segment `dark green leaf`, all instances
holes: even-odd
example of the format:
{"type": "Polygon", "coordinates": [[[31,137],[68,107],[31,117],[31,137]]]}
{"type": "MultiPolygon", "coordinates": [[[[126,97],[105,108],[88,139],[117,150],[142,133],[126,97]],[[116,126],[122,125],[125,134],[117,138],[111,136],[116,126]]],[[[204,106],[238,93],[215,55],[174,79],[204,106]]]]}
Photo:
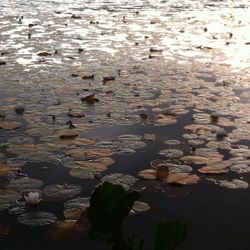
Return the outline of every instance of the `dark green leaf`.
{"type": "Polygon", "coordinates": [[[123,226],[123,222],[125,217],[127,216],[133,205],[135,200],[139,199],[140,193],[133,191],[125,191],[123,187],[119,185],[115,185],[111,183],[105,182],[103,184],[97,187],[91,197],[90,202],[90,206],[88,209],[88,217],[89,221],[92,226],[90,233],[90,237],[92,238],[101,240],[107,243],[112,243],[117,242],[122,240],[123,226]]]}
{"type": "Polygon", "coordinates": [[[158,226],[156,235],[155,250],[174,250],[185,238],[187,234],[187,224],[179,220],[169,220],[165,221],[161,221],[158,226]]]}
{"type": "Polygon", "coordinates": [[[142,240],[139,236],[133,235],[132,237],[128,239],[128,242],[127,242],[123,240],[119,242],[118,242],[113,246],[112,250],[142,250],[143,242],[143,238],[142,240]]]}

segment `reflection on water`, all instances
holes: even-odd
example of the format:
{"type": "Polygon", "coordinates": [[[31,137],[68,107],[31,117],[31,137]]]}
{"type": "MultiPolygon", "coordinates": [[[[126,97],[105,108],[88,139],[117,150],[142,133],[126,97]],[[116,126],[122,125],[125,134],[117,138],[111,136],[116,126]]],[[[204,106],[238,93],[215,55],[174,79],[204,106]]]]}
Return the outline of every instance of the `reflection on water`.
{"type": "Polygon", "coordinates": [[[223,249],[248,249],[250,225],[248,218],[250,171],[249,148],[250,132],[250,91],[249,87],[250,39],[248,29],[250,22],[249,1],[132,1],[36,0],[32,1],[2,0],[0,4],[0,198],[0,247],[7,250],[22,249],[107,249],[98,242],[92,242],[85,236],[77,241],[62,243],[51,240],[47,228],[30,228],[20,223],[27,218],[26,212],[39,211],[38,223],[48,222],[55,214],[60,222],[67,223],[75,218],[83,204],[79,204],[69,213],[65,209],[68,200],[75,204],[71,198],[88,197],[102,177],[110,178],[109,174],[120,173],[118,182],[132,181],[128,176],[133,175],[137,187],[142,190],[142,200],[150,204],[151,211],[128,218],[127,232],[138,231],[146,238],[145,250],[152,250],[155,225],[164,217],[183,218],[189,222],[190,234],[181,249],[223,249]],[[43,199],[35,209],[25,205],[24,195],[28,195],[29,191],[40,193],[43,199]],[[165,181],[156,180],[158,163],[168,164],[169,176],[165,181]],[[32,178],[19,184],[17,168],[32,178]],[[237,226],[239,219],[244,227],[240,233],[237,226]],[[220,235],[213,229],[220,228],[220,235]],[[53,190],[51,196],[45,190],[53,190]]]}

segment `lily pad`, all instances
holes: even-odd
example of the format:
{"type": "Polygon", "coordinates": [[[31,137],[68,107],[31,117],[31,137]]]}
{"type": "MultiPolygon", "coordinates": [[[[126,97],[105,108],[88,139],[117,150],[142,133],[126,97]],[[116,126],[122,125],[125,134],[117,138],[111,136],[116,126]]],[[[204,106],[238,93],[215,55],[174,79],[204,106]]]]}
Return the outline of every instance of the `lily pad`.
{"type": "Polygon", "coordinates": [[[0,176],[5,176],[10,174],[18,170],[18,168],[12,167],[12,166],[8,164],[0,163],[0,176]]]}
{"type": "Polygon", "coordinates": [[[182,143],[178,140],[167,140],[163,142],[166,144],[169,145],[178,145],[182,143]]]}
{"type": "Polygon", "coordinates": [[[88,169],[84,168],[74,168],[68,173],[73,177],[74,177],[82,179],[94,179],[96,175],[100,173],[98,170],[94,169],[86,168],[88,169]]]}
{"type": "Polygon", "coordinates": [[[104,176],[101,180],[103,182],[109,182],[113,184],[115,184],[122,185],[126,191],[127,190],[138,180],[136,178],[130,175],[128,175],[120,173],[115,173],[108,175],[104,176]]]}
{"type": "Polygon", "coordinates": [[[172,173],[174,174],[170,174],[165,180],[168,184],[175,184],[186,185],[195,184],[200,180],[199,176],[198,176],[195,174],[190,175],[189,173],[172,173]]]}
{"type": "Polygon", "coordinates": [[[43,193],[44,199],[52,201],[57,201],[66,200],[71,198],[75,196],[80,194],[82,189],[81,188],[81,187],[74,185],[70,185],[66,184],[64,185],[51,185],[47,186],[43,189],[43,193]]]}
{"type": "Polygon", "coordinates": [[[61,139],[69,139],[77,137],[79,134],[80,133],[76,130],[72,129],[67,129],[69,130],[62,130],[58,133],[58,137],[61,139]]]}
{"type": "Polygon", "coordinates": [[[178,158],[182,156],[183,156],[183,152],[181,150],[175,149],[163,149],[165,150],[161,150],[159,153],[159,154],[164,156],[168,158],[178,158]]]}
{"type": "Polygon", "coordinates": [[[23,126],[22,125],[20,122],[12,122],[4,121],[0,121],[0,129],[10,130],[17,129],[23,126]]]}
{"type": "Polygon", "coordinates": [[[156,139],[156,134],[151,134],[148,133],[144,134],[144,139],[151,141],[155,141],[156,139]]]}
{"type": "Polygon", "coordinates": [[[245,164],[239,163],[241,164],[236,164],[230,167],[231,170],[240,174],[247,173],[249,173],[250,171],[250,166],[249,164],[245,164]]]}
{"type": "Polygon", "coordinates": [[[207,174],[223,174],[228,172],[229,170],[225,168],[219,168],[210,166],[206,166],[204,167],[203,167],[198,170],[200,173],[207,174]]]}
{"type": "Polygon", "coordinates": [[[29,212],[23,214],[18,217],[18,222],[27,226],[32,226],[30,227],[39,226],[47,226],[53,223],[57,220],[57,218],[54,214],[46,212],[29,212]]]}
{"type": "Polygon", "coordinates": [[[210,160],[208,158],[195,155],[187,155],[189,156],[184,156],[180,159],[183,161],[185,161],[189,164],[201,164],[208,163],[210,160]]]}
{"type": "Polygon", "coordinates": [[[99,162],[89,161],[83,161],[81,162],[76,162],[79,164],[80,168],[87,169],[93,169],[101,172],[102,171],[106,170],[107,168],[107,166],[99,162]]]}
{"type": "Polygon", "coordinates": [[[10,190],[0,190],[0,212],[5,210],[12,206],[17,200],[18,200],[22,197],[18,192],[10,190]]]}
{"type": "Polygon", "coordinates": [[[225,180],[219,181],[220,185],[226,188],[231,189],[246,189],[250,186],[249,185],[247,182],[237,179],[232,179],[234,180],[230,181],[225,180]]]}
{"type": "Polygon", "coordinates": [[[148,169],[140,171],[138,175],[146,179],[152,179],[152,180],[156,179],[156,174],[157,170],[153,169],[148,169]]]}
{"type": "Polygon", "coordinates": [[[64,209],[65,207],[64,214],[65,218],[68,219],[79,219],[81,215],[84,211],[86,211],[90,204],[90,197],[81,197],[76,199],[70,200],[64,203],[64,209]]]}
{"type": "Polygon", "coordinates": [[[7,188],[20,192],[24,193],[28,191],[28,190],[37,189],[41,188],[43,186],[43,182],[40,180],[30,178],[26,177],[24,178],[14,179],[10,181],[8,185],[7,184],[7,188]]]}
{"type": "Polygon", "coordinates": [[[73,149],[66,151],[66,155],[75,158],[79,158],[84,157],[88,158],[103,157],[108,157],[114,154],[113,153],[110,149],[96,149],[98,148],[90,149],[86,149],[76,148],[78,149],[73,149]]]}

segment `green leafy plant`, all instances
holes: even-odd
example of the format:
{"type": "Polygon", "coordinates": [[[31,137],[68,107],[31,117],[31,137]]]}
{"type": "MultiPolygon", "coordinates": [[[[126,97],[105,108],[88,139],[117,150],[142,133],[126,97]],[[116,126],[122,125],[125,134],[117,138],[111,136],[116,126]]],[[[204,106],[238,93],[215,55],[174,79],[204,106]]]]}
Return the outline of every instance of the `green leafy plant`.
{"type": "Polygon", "coordinates": [[[161,221],[158,226],[157,228],[155,246],[155,250],[174,250],[185,238],[187,234],[187,224],[179,220],[168,220],[166,221],[161,221]]]}
{"type": "MultiPolygon", "coordinates": [[[[123,237],[123,226],[125,217],[128,215],[134,203],[140,196],[138,192],[130,190],[126,191],[121,185],[117,185],[107,182],[105,182],[96,188],[90,199],[90,205],[87,211],[87,216],[91,226],[89,234],[92,239],[97,239],[109,244],[112,244],[112,250],[143,250],[143,239],[136,235],[130,236],[126,242],[123,237]]],[[[187,234],[187,224],[179,220],[163,220],[158,225],[156,233],[155,247],[154,250],[175,250],[178,245],[184,240],[187,234]]]]}
{"type": "Polygon", "coordinates": [[[139,237],[140,236],[134,235],[128,239],[128,242],[127,242],[123,240],[118,242],[113,246],[112,250],[142,250],[144,240],[139,237]]]}
{"type": "Polygon", "coordinates": [[[123,187],[119,185],[115,185],[108,182],[104,182],[103,184],[97,187],[91,197],[90,202],[90,206],[87,212],[88,219],[92,227],[89,232],[90,237],[94,239],[98,239],[103,241],[107,243],[114,243],[123,241],[123,226],[124,220],[130,211],[135,201],[140,197],[140,193],[131,190],[125,191],[123,187]]]}

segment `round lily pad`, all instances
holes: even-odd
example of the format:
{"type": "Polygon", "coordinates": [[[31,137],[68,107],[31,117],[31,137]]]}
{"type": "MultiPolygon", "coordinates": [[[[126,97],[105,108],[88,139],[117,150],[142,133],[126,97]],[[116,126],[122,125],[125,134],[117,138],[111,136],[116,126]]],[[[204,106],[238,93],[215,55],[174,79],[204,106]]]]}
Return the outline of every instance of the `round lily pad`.
{"type": "Polygon", "coordinates": [[[166,144],[169,145],[178,145],[182,143],[178,140],[167,140],[163,142],[166,144]]]}
{"type": "Polygon", "coordinates": [[[10,190],[0,190],[0,212],[5,210],[9,208],[9,207],[15,203],[15,201],[19,200],[22,196],[18,193],[16,191],[10,190]]]}
{"type": "Polygon", "coordinates": [[[177,158],[183,156],[183,152],[181,150],[175,149],[164,149],[166,150],[161,150],[159,153],[159,154],[164,156],[168,158],[177,158]]]}
{"type": "Polygon", "coordinates": [[[95,169],[78,168],[74,168],[68,173],[73,177],[79,178],[82,179],[94,179],[96,175],[97,174],[100,172],[95,169]]]}
{"type": "Polygon", "coordinates": [[[46,200],[58,201],[59,200],[66,200],[71,198],[81,193],[81,187],[80,187],[76,185],[70,185],[66,184],[64,185],[52,185],[46,186],[43,190],[43,195],[46,200]]]}
{"type": "Polygon", "coordinates": [[[104,182],[106,181],[111,183],[121,185],[127,190],[138,180],[136,178],[130,175],[126,175],[121,173],[115,173],[113,174],[107,175],[102,178],[101,181],[104,182]]]}
{"type": "Polygon", "coordinates": [[[24,177],[26,178],[15,179],[11,180],[7,186],[8,189],[11,189],[20,192],[26,192],[27,190],[38,189],[43,186],[43,182],[40,180],[30,178],[26,177],[28,178],[24,177]]]}

